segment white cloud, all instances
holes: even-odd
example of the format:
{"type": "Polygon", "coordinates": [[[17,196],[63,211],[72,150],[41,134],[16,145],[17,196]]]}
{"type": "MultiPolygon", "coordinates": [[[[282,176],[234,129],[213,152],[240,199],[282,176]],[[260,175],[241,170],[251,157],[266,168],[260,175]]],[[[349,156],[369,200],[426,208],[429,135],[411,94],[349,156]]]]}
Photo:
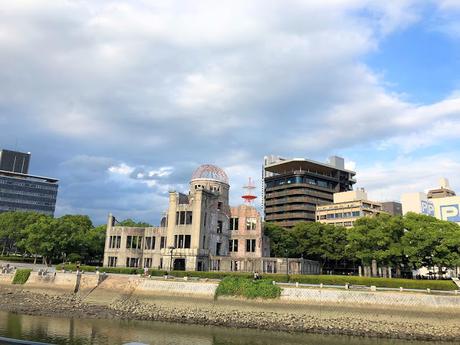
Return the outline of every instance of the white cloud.
{"type": "Polygon", "coordinates": [[[132,174],[135,169],[136,168],[131,167],[124,163],[120,163],[120,164],[116,166],[112,166],[108,168],[108,171],[111,173],[115,174],[128,176],[128,175],[132,174]]]}
{"type": "MultiPolygon", "coordinates": [[[[174,167],[160,167],[159,169],[155,170],[150,170],[148,173],[148,177],[166,177],[171,175],[174,169],[172,168],[174,167]]],[[[144,177],[143,175],[142,179],[144,177]]]]}
{"type": "MultiPolygon", "coordinates": [[[[101,208],[110,209],[114,189],[99,189],[114,185],[132,200],[144,187],[161,201],[169,189],[185,190],[193,167],[204,162],[214,162],[226,169],[232,180],[232,204],[240,201],[241,188],[250,175],[258,182],[262,157],[267,153],[314,158],[352,147],[378,147],[394,154],[411,153],[438,145],[444,140],[456,141],[460,127],[460,96],[456,94],[433,104],[415,104],[390,91],[383,77],[364,64],[364,58],[378,50],[382,39],[422,19],[420,2],[405,0],[388,2],[361,0],[299,1],[221,1],[201,0],[188,3],[173,0],[160,2],[112,0],[101,2],[87,0],[68,2],[22,0],[5,2],[0,13],[0,78],[0,122],[6,128],[2,132],[3,143],[14,142],[16,133],[23,133],[33,147],[55,148],[52,159],[64,161],[59,168],[64,172],[63,189],[74,183],[79,186],[93,177],[99,182],[84,189],[101,208]]],[[[443,15],[456,3],[447,0],[440,3],[439,12],[443,15]]],[[[350,154],[347,167],[365,165],[350,154]]],[[[69,194],[65,194],[66,213],[70,208],[69,194]]],[[[432,174],[437,174],[437,166],[430,165],[432,174]]],[[[381,172],[377,166],[367,176],[381,172]]]]}
{"type": "Polygon", "coordinates": [[[405,193],[412,192],[421,192],[438,187],[437,185],[439,178],[444,177],[448,178],[453,189],[460,190],[460,179],[457,172],[460,171],[460,164],[457,153],[453,152],[417,158],[406,157],[401,157],[393,161],[377,161],[371,166],[359,169],[358,186],[366,188],[370,199],[382,201],[400,200],[400,196],[405,193]]]}

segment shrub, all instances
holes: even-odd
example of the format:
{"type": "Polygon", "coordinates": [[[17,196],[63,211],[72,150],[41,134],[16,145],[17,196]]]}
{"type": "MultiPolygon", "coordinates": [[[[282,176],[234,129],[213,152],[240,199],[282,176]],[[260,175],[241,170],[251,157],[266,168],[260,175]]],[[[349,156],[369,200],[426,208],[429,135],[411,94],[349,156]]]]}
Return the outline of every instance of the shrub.
{"type": "Polygon", "coordinates": [[[216,296],[221,296],[225,295],[230,296],[239,296],[249,298],[251,299],[256,298],[262,298],[266,299],[271,298],[271,299],[279,297],[281,292],[281,288],[279,286],[273,285],[270,280],[257,280],[255,281],[251,279],[243,277],[226,277],[220,282],[216,292],[216,296]]]}
{"type": "Polygon", "coordinates": [[[17,269],[15,275],[13,279],[12,284],[25,284],[29,277],[32,270],[33,269],[17,269]]]}
{"type": "Polygon", "coordinates": [[[320,284],[322,283],[326,285],[344,285],[348,283],[352,285],[360,285],[393,288],[397,288],[401,287],[409,289],[425,289],[429,288],[433,290],[455,290],[459,288],[450,280],[421,280],[392,278],[373,278],[369,277],[347,276],[321,275],[290,275],[289,277],[291,282],[296,282],[308,284],[320,284]]]}
{"type": "MultiPolygon", "coordinates": [[[[32,257],[14,256],[0,256],[0,261],[19,262],[29,263],[33,263],[35,259],[32,257]]],[[[39,261],[38,259],[37,261],[39,261]]]]}

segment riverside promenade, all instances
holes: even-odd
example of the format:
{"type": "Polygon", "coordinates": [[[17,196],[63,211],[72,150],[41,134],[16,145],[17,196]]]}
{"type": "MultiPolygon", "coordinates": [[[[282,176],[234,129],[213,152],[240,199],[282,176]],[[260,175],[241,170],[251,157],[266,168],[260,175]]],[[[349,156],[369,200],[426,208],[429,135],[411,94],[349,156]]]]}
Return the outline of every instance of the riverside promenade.
{"type": "Polygon", "coordinates": [[[255,299],[251,300],[234,297],[215,297],[218,281],[202,279],[165,279],[161,277],[150,278],[133,275],[111,274],[106,276],[93,274],[58,273],[42,276],[33,271],[24,285],[12,285],[13,274],[0,274],[0,286],[1,310],[10,311],[26,314],[71,317],[115,318],[166,321],[196,324],[263,329],[281,331],[338,334],[407,339],[456,341],[460,338],[460,295],[421,292],[352,290],[298,286],[282,286],[281,297],[269,300],[255,299]]]}

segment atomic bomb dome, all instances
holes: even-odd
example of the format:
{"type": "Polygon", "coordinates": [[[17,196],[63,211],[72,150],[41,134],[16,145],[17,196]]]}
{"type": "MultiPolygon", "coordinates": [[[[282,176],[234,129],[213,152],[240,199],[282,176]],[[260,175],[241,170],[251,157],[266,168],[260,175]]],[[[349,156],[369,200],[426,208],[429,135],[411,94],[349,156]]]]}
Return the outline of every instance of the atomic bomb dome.
{"type": "Polygon", "coordinates": [[[227,184],[229,184],[228,176],[227,175],[224,170],[214,165],[209,164],[206,164],[202,165],[196,169],[192,176],[191,181],[200,179],[213,180],[227,184]]]}

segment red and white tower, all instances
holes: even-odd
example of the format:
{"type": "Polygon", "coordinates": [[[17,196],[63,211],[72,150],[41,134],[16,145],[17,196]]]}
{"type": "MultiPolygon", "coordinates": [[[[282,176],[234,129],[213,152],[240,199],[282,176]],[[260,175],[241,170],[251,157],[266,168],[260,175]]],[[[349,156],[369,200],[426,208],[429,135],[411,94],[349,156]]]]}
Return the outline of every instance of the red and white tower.
{"type": "Polygon", "coordinates": [[[250,205],[251,205],[253,201],[258,197],[252,194],[254,193],[252,191],[256,188],[250,176],[248,179],[248,184],[242,187],[246,190],[246,191],[244,195],[242,195],[242,197],[247,204],[250,205]]]}

